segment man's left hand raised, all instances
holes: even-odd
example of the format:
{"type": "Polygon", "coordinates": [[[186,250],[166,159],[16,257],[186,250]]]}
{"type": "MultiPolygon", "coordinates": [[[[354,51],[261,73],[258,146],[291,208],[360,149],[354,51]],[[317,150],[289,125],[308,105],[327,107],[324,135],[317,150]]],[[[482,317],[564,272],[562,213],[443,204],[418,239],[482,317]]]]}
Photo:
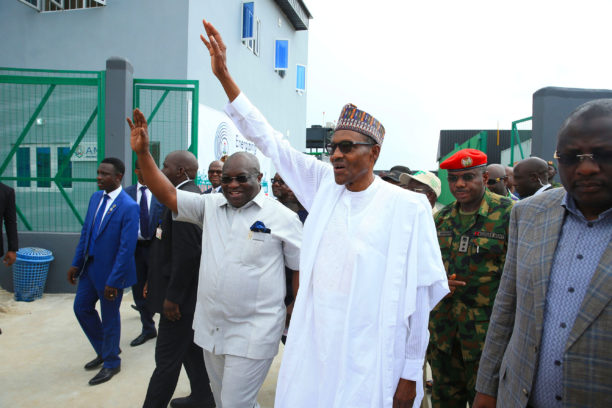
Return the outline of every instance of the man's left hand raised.
{"type": "Polygon", "coordinates": [[[416,397],[416,382],[400,378],[399,383],[394,396],[393,401],[393,408],[412,408],[414,401],[416,397]]]}

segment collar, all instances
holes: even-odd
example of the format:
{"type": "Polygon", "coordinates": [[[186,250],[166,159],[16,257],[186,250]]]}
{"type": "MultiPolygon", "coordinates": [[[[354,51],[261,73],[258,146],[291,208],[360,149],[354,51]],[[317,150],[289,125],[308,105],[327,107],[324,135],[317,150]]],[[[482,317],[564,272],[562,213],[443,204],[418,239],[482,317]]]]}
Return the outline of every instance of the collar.
{"type": "Polygon", "coordinates": [[[551,187],[551,184],[548,184],[544,185],[533,194],[536,195],[542,192],[551,187]]]}
{"type": "Polygon", "coordinates": [[[148,187],[147,186],[142,184],[139,182],[137,182],[137,190],[140,191],[141,187],[144,187],[148,189],[148,187]]]}
{"type": "MultiPolygon", "coordinates": [[[[251,200],[245,204],[241,207],[239,208],[247,208],[254,204],[262,208],[264,202],[266,198],[266,196],[263,190],[263,188],[260,188],[260,190],[258,194],[251,200]]],[[[223,195],[223,199],[219,201],[218,205],[219,207],[226,206],[229,208],[232,208],[237,209],[237,208],[230,205],[225,197],[225,195],[223,195]]]]}
{"type": "Polygon", "coordinates": [[[108,194],[111,200],[115,200],[121,192],[122,190],[122,186],[120,185],[117,189],[107,193],[104,190],[103,195],[108,194]]]}
{"type": "MultiPolygon", "coordinates": [[[[485,191],[480,205],[476,213],[477,214],[482,216],[487,217],[489,213],[490,201],[492,197],[492,193],[487,189],[485,187],[485,191]]],[[[459,204],[456,200],[452,209],[451,216],[454,217],[458,216],[459,212],[459,204]]]]}
{"type": "Polygon", "coordinates": [[[190,181],[190,179],[186,179],[188,180],[185,180],[177,185],[175,188],[178,189],[182,186],[190,181]]]}
{"type": "MultiPolygon", "coordinates": [[[[574,199],[566,192],[562,200],[561,204],[566,210],[585,222],[587,221],[583,214],[577,206],[574,199]]],[[[598,218],[595,220],[593,220],[590,222],[599,221],[607,217],[612,216],[612,208],[610,208],[599,214],[598,218]]]]}

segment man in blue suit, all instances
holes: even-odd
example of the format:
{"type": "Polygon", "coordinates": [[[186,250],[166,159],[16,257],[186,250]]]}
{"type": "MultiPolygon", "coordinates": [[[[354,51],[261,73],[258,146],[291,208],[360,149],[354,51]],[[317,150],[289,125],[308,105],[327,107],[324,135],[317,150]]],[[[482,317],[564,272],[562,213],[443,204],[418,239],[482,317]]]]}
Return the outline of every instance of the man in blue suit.
{"type": "Polygon", "coordinates": [[[157,227],[161,222],[163,207],[152,194],[144,183],[137,160],[135,162],[135,171],[138,180],[137,184],[126,187],[125,192],[137,202],[139,206],[139,220],[138,239],[135,252],[135,257],[137,281],[132,288],[133,297],[141,319],[142,327],[141,333],[129,344],[134,347],[143,344],[148,340],[156,337],[157,333],[153,317],[154,313],[149,308],[143,294],[143,290],[148,279],[149,265],[149,249],[157,227]]]}
{"type": "Polygon", "coordinates": [[[105,158],[97,169],[97,182],[100,190],[92,195],[74,258],[68,272],[68,281],[72,284],[78,284],[74,305],[74,312],[84,332],[97,354],[96,358],[85,365],[86,370],[94,369],[103,364],[102,370],[89,381],[89,385],[96,385],[107,381],[120,371],[119,345],[120,337],[120,318],[119,309],[124,289],[136,283],[136,272],[134,254],[138,234],[139,206],[121,189],[121,181],[125,171],[125,166],[121,160],[114,158],[105,158]],[[102,321],[94,306],[99,299],[102,321]]]}

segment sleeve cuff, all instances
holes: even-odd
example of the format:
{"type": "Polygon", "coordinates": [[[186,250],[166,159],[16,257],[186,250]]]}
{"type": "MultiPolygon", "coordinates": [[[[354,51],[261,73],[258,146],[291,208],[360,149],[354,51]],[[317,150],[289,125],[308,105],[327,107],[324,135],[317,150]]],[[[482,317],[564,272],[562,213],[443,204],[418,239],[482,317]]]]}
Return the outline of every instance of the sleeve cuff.
{"type": "Polygon", "coordinates": [[[417,381],[418,379],[422,379],[423,374],[423,370],[424,360],[420,359],[406,359],[404,365],[402,372],[401,377],[406,380],[417,381]]]}
{"type": "Polygon", "coordinates": [[[227,104],[225,108],[225,112],[231,117],[239,116],[242,117],[246,116],[249,111],[253,108],[251,103],[244,93],[241,92],[233,101],[227,104]]]}

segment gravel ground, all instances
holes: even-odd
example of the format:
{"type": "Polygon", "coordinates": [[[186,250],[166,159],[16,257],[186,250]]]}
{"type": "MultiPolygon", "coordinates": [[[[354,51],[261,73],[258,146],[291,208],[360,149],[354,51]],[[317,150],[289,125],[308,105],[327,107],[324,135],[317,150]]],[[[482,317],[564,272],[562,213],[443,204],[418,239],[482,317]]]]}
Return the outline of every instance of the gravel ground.
{"type": "MultiPolygon", "coordinates": [[[[130,347],[129,343],[140,333],[140,321],[138,313],[129,306],[134,302],[131,293],[125,293],[121,307],[122,325],[121,349],[122,369],[110,382],[90,387],[87,383],[98,371],[84,371],[84,364],[94,358],[95,354],[77,322],[72,309],[74,294],[45,294],[42,298],[32,302],[18,302],[13,299],[13,293],[0,289],[0,388],[0,407],[136,407],[142,406],[150,376],[154,368],[154,353],[155,341],[151,340],[138,347],[130,347]]],[[[259,394],[258,400],[262,408],[273,408],[274,394],[283,347],[276,358],[259,394]]],[[[183,369],[175,393],[175,397],[185,396],[190,392],[188,380],[183,369]]]]}

